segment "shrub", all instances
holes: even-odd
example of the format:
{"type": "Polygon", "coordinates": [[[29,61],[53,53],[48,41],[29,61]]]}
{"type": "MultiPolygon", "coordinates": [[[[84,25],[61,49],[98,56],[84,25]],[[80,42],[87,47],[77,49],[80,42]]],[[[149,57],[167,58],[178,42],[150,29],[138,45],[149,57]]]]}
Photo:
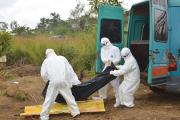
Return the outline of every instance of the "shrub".
{"type": "Polygon", "coordinates": [[[7,58],[8,58],[7,63],[8,65],[19,64],[26,64],[28,63],[36,65],[41,65],[45,57],[45,50],[48,48],[53,48],[58,55],[62,55],[65,56],[72,65],[75,70],[75,71],[88,70],[94,70],[95,68],[95,54],[96,56],[95,47],[96,49],[95,42],[95,32],[93,31],[92,33],[92,31],[88,33],[86,32],[79,32],[73,33],[70,35],[66,36],[63,38],[52,39],[51,37],[43,36],[45,35],[40,35],[33,37],[24,37],[20,36],[14,37],[11,43],[11,49],[8,53],[7,58]]]}
{"type": "Polygon", "coordinates": [[[20,101],[25,101],[26,97],[25,93],[23,91],[19,90],[16,92],[15,98],[20,101]]]}
{"type": "Polygon", "coordinates": [[[10,47],[10,45],[11,35],[9,33],[5,32],[0,32],[0,56],[6,55],[6,54],[8,51],[10,47]]]}

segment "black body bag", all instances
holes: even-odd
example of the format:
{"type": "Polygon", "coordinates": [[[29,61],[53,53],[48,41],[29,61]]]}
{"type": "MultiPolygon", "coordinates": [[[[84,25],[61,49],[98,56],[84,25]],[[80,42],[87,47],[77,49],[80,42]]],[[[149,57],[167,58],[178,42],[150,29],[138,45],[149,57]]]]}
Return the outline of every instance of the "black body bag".
{"type": "MultiPolygon", "coordinates": [[[[111,66],[106,67],[106,69],[101,73],[95,77],[82,83],[77,85],[73,85],[71,89],[73,95],[76,101],[88,100],[87,99],[88,97],[98,90],[103,87],[117,77],[114,76],[109,74],[109,73],[111,70],[115,70],[118,69],[114,66],[115,65],[111,63],[111,66]]],[[[65,101],[61,94],[58,94],[58,95],[55,101],[59,103],[61,103],[65,102],[65,101]]],[[[48,81],[42,93],[42,94],[45,98],[46,95],[46,93],[49,83],[49,81],[48,81]]]]}

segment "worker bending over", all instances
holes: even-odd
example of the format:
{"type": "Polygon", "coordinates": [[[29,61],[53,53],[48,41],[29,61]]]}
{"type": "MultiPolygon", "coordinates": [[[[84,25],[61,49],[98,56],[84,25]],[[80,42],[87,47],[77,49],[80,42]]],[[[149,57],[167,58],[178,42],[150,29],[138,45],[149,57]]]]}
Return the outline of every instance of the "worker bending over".
{"type": "Polygon", "coordinates": [[[134,57],[131,53],[130,49],[128,48],[123,48],[121,52],[122,59],[123,57],[125,61],[124,65],[122,65],[118,66],[118,70],[116,70],[110,71],[110,74],[115,76],[119,76],[124,75],[124,79],[120,86],[119,87],[119,98],[120,100],[118,104],[117,104],[118,106],[123,105],[127,107],[134,107],[134,95],[138,88],[139,88],[140,82],[140,72],[139,67],[137,63],[135,58],[134,57]]]}
{"type": "Polygon", "coordinates": [[[75,85],[80,84],[80,81],[79,81],[77,76],[69,63],[65,57],[61,56],[57,56],[53,49],[47,49],[46,52],[46,58],[43,62],[42,66],[41,67],[41,75],[42,79],[46,82],[49,81],[49,85],[48,86],[46,95],[45,100],[42,106],[42,111],[40,115],[40,119],[43,120],[49,120],[49,112],[52,105],[55,101],[56,98],[59,93],[63,96],[70,109],[71,113],[72,116],[74,117],[80,114],[79,109],[72,93],[71,89],[72,85],[75,85]]]}

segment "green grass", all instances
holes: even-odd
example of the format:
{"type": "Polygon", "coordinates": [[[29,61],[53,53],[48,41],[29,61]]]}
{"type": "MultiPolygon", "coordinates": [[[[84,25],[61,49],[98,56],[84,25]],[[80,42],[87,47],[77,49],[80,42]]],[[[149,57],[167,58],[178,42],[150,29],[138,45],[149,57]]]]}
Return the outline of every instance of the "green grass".
{"type": "Polygon", "coordinates": [[[25,93],[22,91],[18,90],[16,93],[15,98],[20,101],[25,101],[26,97],[25,93]]]}
{"type": "Polygon", "coordinates": [[[5,79],[9,79],[7,80],[14,78],[14,76],[5,69],[4,68],[0,68],[0,76],[5,79]]]}
{"type": "Polygon", "coordinates": [[[11,42],[11,48],[7,55],[7,64],[10,65],[32,64],[37,65],[41,65],[45,57],[45,49],[50,48],[54,49],[57,54],[65,56],[70,62],[75,70],[77,71],[86,70],[94,70],[95,68],[95,55],[96,57],[95,48],[95,32],[92,31],[88,33],[82,32],[77,32],[70,35],[66,36],[62,39],[58,38],[59,39],[50,39],[50,37],[44,35],[40,35],[32,37],[23,37],[19,36],[13,37],[12,41],[11,42]]]}

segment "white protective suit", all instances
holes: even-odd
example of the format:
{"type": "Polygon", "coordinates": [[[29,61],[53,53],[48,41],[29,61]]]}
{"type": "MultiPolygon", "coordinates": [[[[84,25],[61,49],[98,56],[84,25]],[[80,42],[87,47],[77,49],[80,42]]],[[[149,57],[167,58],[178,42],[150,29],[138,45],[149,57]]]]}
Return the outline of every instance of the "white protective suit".
{"type": "MultiPolygon", "coordinates": [[[[102,44],[101,53],[101,59],[105,66],[104,65],[104,69],[108,66],[110,62],[112,62],[116,65],[120,62],[121,58],[120,53],[120,49],[117,47],[112,45],[108,38],[105,37],[101,39],[101,46],[102,44]]],[[[119,77],[118,77],[109,83],[112,85],[114,93],[115,93],[116,103],[115,102],[114,107],[118,106],[115,104],[119,103],[118,91],[119,85],[119,81],[120,83],[119,77]]],[[[108,85],[106,85],[106,86],[99,90],[99,96],[104,99],[108,98],[107,97],[107,91],[108,85]]]]}
{"type": "Polygon", "coordinates": [[[120,70],[114,70],[109,73],[115,76],[119,76],[124,75],[124,79],[119,88],[119,95],[120,101],[119,106],[121,105],[125,105],[127,107],[133,107],[134,105],[134,95],[138,88],[139,88],[140,80],[140,72],[139,67],[129,48],[123,48],[121,52],[121,56],[123,57],[125,61],[124,65],[119,66],[118,69],[120,70]]]}
{"type": "Polygon", "coordinates": [[[42,107],[42,111],[40,115],[41,120],[49,120],[49,112],[52,105],[55,101],[56,98],[59,93],[63,96],[70,109],[71,113],[71,114],[74,118],[75,116],[80,114],[77,104],[73,95],[72,94],[71,89],[72,85],[80,84],[80,81],[79,81],[77,76],[69,63],[65,57],[56,55],[53,49],[47,49],[46,52],[46,57],[47,57],[43,62],[43,63],[41,67],[41,76],[46,83],[49,79],[49,86],[48,86],[46,95],[45,100],[42,107]]]}

